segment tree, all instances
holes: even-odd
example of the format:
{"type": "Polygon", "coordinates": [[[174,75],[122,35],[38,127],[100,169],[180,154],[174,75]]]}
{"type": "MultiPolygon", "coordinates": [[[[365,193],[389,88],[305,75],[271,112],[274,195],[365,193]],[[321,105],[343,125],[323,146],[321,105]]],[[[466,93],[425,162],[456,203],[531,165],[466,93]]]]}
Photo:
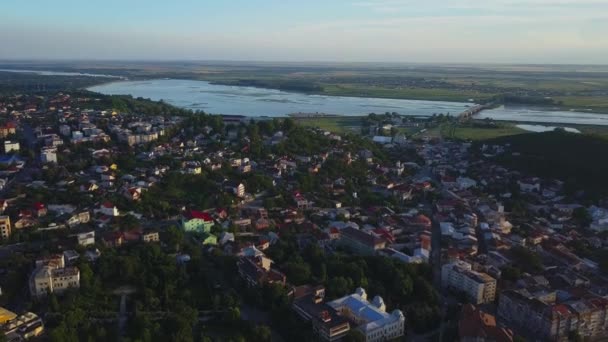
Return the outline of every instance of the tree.
{"type": "Polygon", "coordinates": [[[356,329],[351,329],[347,334],[344,339],[345,342],[365,342],[366,340],[365,335],[364,337],[363,333],[356,329]]]}
{"type": "Polygon", "coordinates": [[[172,247],[174,251],[178,251],[180,250],[180,246],[184,238],[184,231],[179,228],[173,225],[167,229],[166,234],[166,240],[168,245],[172,247]]]}
{"type": "Polygon", "coordinates": [[[311,274],[310,266],[308,264],[299,262],[289,262],[285,267],[285,274],[292,284],[297,285],[301,285],[309,282],[311,274]]]}
{"type": "Polygon", "coordinates": [[[517,281],[521,276],[521,270],[518,268],[511,266],[505,266],[505,267],[501,269],[501,278],[506,279],[504,280],[517,281]]]}
{"type": "Polygon", "coordinates": [[[572,216],[580,225],[584,227],[588,227],[591,224],[592,220],[591,216],[588,211],[585,207],[580,207],[575,209],[574,208],[572,216]]]}
{"type": "Polygon", "coordinates": [[[253,330],[253,336],[252,340],[258,342],[266,342],[271,341],[272,335],[271,331],[269,327],[265,325],[257,325],[253,330]]]}

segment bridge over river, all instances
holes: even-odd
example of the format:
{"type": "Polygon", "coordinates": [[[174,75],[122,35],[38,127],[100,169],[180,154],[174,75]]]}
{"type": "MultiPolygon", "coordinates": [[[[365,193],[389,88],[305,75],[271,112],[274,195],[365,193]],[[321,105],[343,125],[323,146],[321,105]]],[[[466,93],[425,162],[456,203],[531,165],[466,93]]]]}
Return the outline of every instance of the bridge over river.
{"type": "Polygon", "coordinates": [[[488,103],[490,104],[478,105],[469,108],[463,112],[458,115],[459,121],[462,122],[467,121],[473,117],[475,115],[486,109],[490,109],[495,105],[492,103],[488,103]]]}

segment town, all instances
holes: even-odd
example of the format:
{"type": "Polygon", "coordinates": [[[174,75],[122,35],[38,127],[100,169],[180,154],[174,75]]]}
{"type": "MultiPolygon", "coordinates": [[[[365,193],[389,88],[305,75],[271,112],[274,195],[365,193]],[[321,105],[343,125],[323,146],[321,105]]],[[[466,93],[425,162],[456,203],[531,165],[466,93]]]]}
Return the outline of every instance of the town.
{"type": "Polygon", "coordinates": [[[0,236],[0,325],[6,341],[369,341],[436,340],[454,341],[597,340],[608,337],[608,207],[605,201],[592,202],[568,188],[566,181],[507,168],[499,162],[500,156],[520,154],[512,146],[433,137],[423,134],[430,118],[412,120],[396,115],[369,115],[363,134],[343,133],[299,125],[297,120],[212,115],[176,108],[162,102],[78,91],[36,95],[23,94],[0,97],[0,236]],[[415,135],[401,132],[402,127],[418,128],[415,135]]]}

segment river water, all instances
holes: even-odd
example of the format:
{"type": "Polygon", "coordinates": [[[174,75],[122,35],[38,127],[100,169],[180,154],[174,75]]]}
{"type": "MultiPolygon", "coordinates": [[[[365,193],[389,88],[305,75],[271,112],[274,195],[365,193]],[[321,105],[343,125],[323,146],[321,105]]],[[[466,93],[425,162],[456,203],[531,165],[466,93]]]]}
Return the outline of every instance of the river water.
{"type": "MultiPolygon", "coordinates": [[[[124,94],[156,100],[163,100],[171,104],[188,109],[199,110],[214,114],[226,114],[252,116],[268,116],[273,117],[284,116],[291,113],[319,113],[343,115],[365,115],[373,113],[397,112],[404,115],[427,116],[439,113],[457,115],[471,105],[471,103],[353,97],[314,95],[250,87],[218,85],[203,81],[166,79],[143,81],[123,81],[104,84],[89,88],[89,90],[105,94],[124,94]]],[[[507,121],[601,125],[608,125],[608,114],[536,109],[518,106],[520,107],[503,107],[484,111],[475,117],[507,121]]]]}
{"type": "Polygon", "coordinates": [[[216,85],[204,81],[163,79],[159,80],[120,82],[115,82],[92,87],[89,90],[105,94],[127,94],[137,97],[149,98],[153,100],[163,100],[171,104],[188,109],[199,110],[214,114],[227,114],[251,116],[265,116],[276,117],[294,113],[320,113],[342,115],[365,115],[372,113],[398,112],[405,115],[412,115],[429,116],[435,113],[450,113],[455,115],[465,110],[470,104],[464,103],[370,98],[312,95],[251,87],[216,85]]]}

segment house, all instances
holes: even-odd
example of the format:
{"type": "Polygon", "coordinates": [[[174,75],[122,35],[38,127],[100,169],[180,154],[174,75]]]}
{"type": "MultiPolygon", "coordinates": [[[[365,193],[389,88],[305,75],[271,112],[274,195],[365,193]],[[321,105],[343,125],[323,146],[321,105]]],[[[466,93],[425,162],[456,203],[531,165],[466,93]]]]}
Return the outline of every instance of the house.
{"type": "Polygon", "coordinates": [[[125,188],[123,192],[123,196],[129,200],[132,201],[139,201],[141,198],[142,193],[142,189],[139,187],[131,187],[129,188],[125,188]]]}
{"type": "Polygon", "coordinates": [[[38,217],[41,217],[46,216],[47,212],[47,208],[46,207],[43,203],[42,203],[39,202],[35,203],[32,210],[33,210],[33,214],[38,217]]]}
{"type": "Polygon", "coordinates": [[[1,126],[0,127],[0,138],[5,138],[9,136],[10,135],[16,134],[16,127],[17,127],[16,123],[12,122],[9,122],[1,126]]]}
{"type": "Polygon", "coordinates": [[[11,217],[3,215],[5,216],[0,216],[0,237],[5,240],[10,238],[11,232],[11,223],[10,218],[11,217]]]}
{"type": "Polygon", "coordinates": [[[213,245],[213,246],[217,245],[218,240],[216,236],[212,234],[208,233],[206,233],[202,235],[201,241],[203,245],[213,245]]]}
{"type": "Polygon", "coordinates": [[[90,220],[90,215],[89,211],[84,211],[79,213],[71,215],[67,222],[66,222],[68,226],[72,227],[76,226],[80,224],[88,223],[90,220]]]}
{"type": "Polygon", "coordinates": [[[15,141],[6,140],[5,142],[4,140],[4,152],[8,154],[8,153],[13,152],[19,152],[20,150],[20,146],[19,142],[15,141]]]}
{"type": "Polygon", "coordinates": [[[53,147],[49,147],[51,148],[45,148],[41,149],[40,154],[40,158],[42,163],[57,163],[57,149],[53,147]]]}
{"type": "Polygon", "coordinates": [[[115,232],[110,232],[104,235],[102,239],[103,243],[108,247],[120,247],[124,242],[124,237],[122,232],[117,231],[115,232]]]}
{"type": "Polygon", "coordinates": [[[241,257],[237,262],[238,271],[243,280],[251,287],[260,286],[266,284],[277,284],[286,285],[286,277],[283,273],[271,268],[272,260],[262,255],[252,257],[241,257]]]}
{"type": "Polygon", "coordinates": [[[141,235],[141,240],[146,243],[153,242],[158,242],[160,241],[158,232],[154,232],[150,231],[151,232],[146,232],[141,235]]]}
{"type": "Polygon", "coordinates": [[[372,235],[351,227],[346,227],[340,231],[340,243],[358,254],[365,255],[373,255],[378,250],[385,248],[386,244],[385,240],[379,237],[372,235]]]}
{"type": "Polygon", "coordinates": [[[101,213],[101,214],[106,216],[115,217],[120,215],[118,210],[116,206],[109,202],[104,202],[96,212],[101,213]]]}
{"type": "Polygon", "coordinates": [[[311,204],[300,192],[295,192],[293,196],[293,198],[299,210],[307,210],[311,204]]]}
{"type": "Polygon", "coordinates": [[[91,232],[80,233],[76,235],[78,245],[83,246],[87,246],[96,244],[95,243],[95,231],[89,231],[91,232]]]}
{"type": "Polygon", "coordinates": [[[21,229],[31,227],[37,224],[39,222],[30,216],[26,216],[18,219],[14,224],[14,228],[17,229],[21,229]]]}
{"type": "Polygon", "coordinates": [[[237,182],[227,182],[224,186],[224,188],[232,193],[236,196],[240,198],[244,197],[245,195],[245,186],[243,183],[237,182]]]}
{"type": "Polygon", "coordinates": [[[97,249],[93,249],[95,250],[87,250],[85,253],[85,259],[86,259],[91,262],[95,262],[101,256],[101,252],[97,249]]]}
{"type": "Polygon", "coordinates": [[[524,179],[526,180],[518,181],[518,182],[520,189],[520,191],[525,192],[532,192],[534,191],[539,192],[541,187],[540,183],[538,179],[524,179]]]}
{"type": "Polygon", "coordinates": [[[80,255],[74,250],[67,250],[63,252],[64,259],[66,263],[67,264],[73,264],[79,259],[80,255]]]}
{"type": "Polygon", "coordinates": [[[202,172],[202,168],[200,163],[195,161],[187,161],[182,163],[183,173],[187,174],[196,175],[201,174],[202,172]]]}
{"type": "Polygon", "coordinates": [[[214,224],[214,221],[211,215],[207,213],[194,210],[189,210],[182,214],[182,219],[181,221],[182,227],[185,232],[200,233],[210,233],[211,228],[214,224]]]}
{"type": "Polygon", "coordinates": [[[226,232],[222,232],[218,241],[219,244],[222,245],[227,244],[225,243],[233,242],[235,241],[235,237],[233,233],[226,232]]]}

